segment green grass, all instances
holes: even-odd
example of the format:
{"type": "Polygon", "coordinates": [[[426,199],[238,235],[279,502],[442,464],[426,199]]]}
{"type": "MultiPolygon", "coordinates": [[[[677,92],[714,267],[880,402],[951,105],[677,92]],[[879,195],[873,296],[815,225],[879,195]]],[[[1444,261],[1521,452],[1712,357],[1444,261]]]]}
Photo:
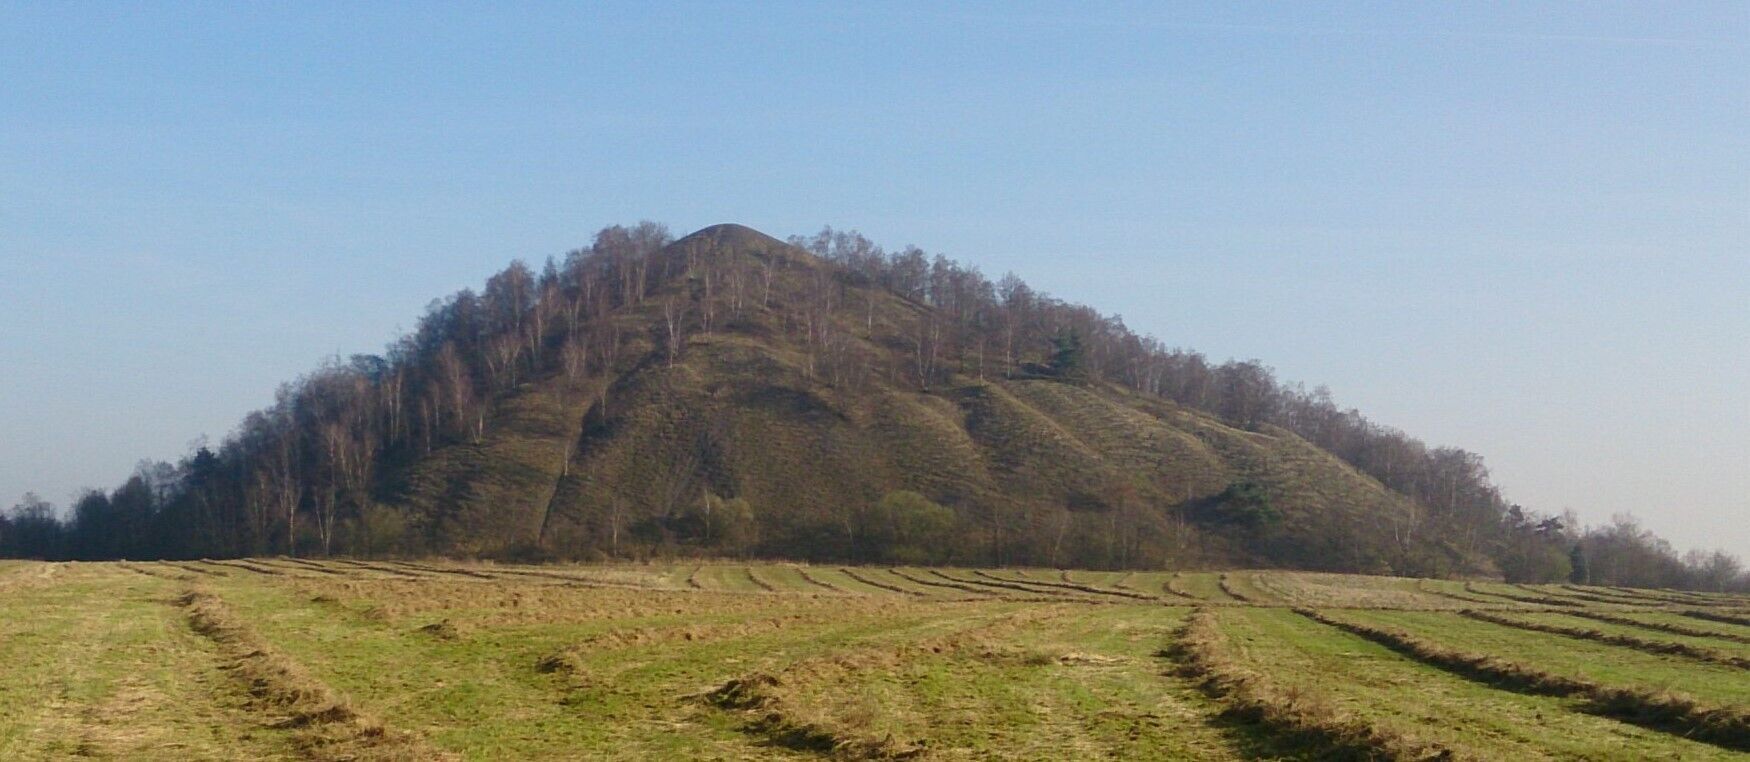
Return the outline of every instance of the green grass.
{"type": "Polygon", "coordinates": [[[1575,711],[1568,701],[1497,690],[1410,660],[1382,646],[1283,609],[1265,608],[1231,608],[1218,612],[1223,630],[1248,668],[1267,673],[1285,687],[1323,698],[1374,723],[1420,739],[1434,741],[1478,759],[1731,759],[1730,752],[1575,711]]]}
{"type": "Polygon", "coordinates": [[[1691,629],[1713,632],[1731,638],[1750,638],[1750,627],[1686,616],[1679,613],[1658,611],[1622,613],[1618,615],[1655,623],[1669,624],[1691,629]]]}
{"type": "Polygon", "coordinates": [[[177,593],[174,583],[106,566],[14,565],[0,597],[0,734],[0,759],[45,760],[78,757],[174,760],[289,759],[294,754],[288,740],[265,727],[244,708],[248,696],[222,672],[213,644],[194,634],[167,601],[177,593]]]}
{"type": "Polygon", "coordinates": [[[1587,679],[1611,686],[1677,691],[1713,703],[1735,706],[1750,704],[1750,681],[1743,670],[1697,662],[1679,657],[1655,655],[1620,647],[1523,630],[1467,619],[1454,614],[1423,612],[1371,611],[1345,613],[1345,618],[1395,628],[1457,650],[1496,655],[1557,674],[1587,679]]]}
{"type": "MultiPolygon", "coordinates": [[[[861,583],[838,567],[723,562],[525,567],[441,562],[371,563],[269,559],[227,565],[0,563],[0,759],[282,759],[330,753],[308,745],[316,736],[282,724],[288,710],[251,697],[242,678],[226,668],[243,648],[270,652],[299,688],[335,698],[419,749],[470,759],[805,759],[839,746],[839,756],[919,751],[924,759],[1270,759],[1316,757],[1326,750],[1235,714],[1177,673],[1168,653],[1192,609],[1175,596],[1148,600],[1065,589],[1062,572],[1048,571],[857,567],[861,583]],[[196,634],[178,597],[192,588],[210,593],[246,638],[196,634]],[[754,687],[742,703],[712,698],[737,685],[754,687]],[[979,592],[923,584],[954,580],[979,592]],[[1031,591],[983,583],[1029,582],[1031,591]]],[[[1707,759],[1725,756],[1716,748],[1578,711],[1577,700],[1523,695],[1452,675],[1294,613],[1285,604],[1418,608],[1444,600],[1413,580],[1272,572],[1230,572],[1229,585],[1264,605],[1245,605],[1220,594],[1216,573],[1183,573],[1177,584],[1222,603],[1212,609],[1235,657],[1288,692],[1333,704],[1348,717],[1482,758],[1707,759]]],[[[1674,688],[1723,707],[1750,704],[1750,682],[1741,670],[1468,620],[1453,613],[1354,608],[1339,615],[1404,630],[1448,645],[1612,685],[1674,688]]],[[[1071,571],[1071,584],[1157,596],[1171,574],[1071,571]]],[[[1744,651],[1746,645],[1531,611],[1523,605],[1512,616],[1744,651]]],[[[1729,629],[1663,611],[1599,610],[1729,629]]]]}
{"type": "MultiPolygon", "coordinates": [[[[1740,643],[1722,639],[1690,636],[1600,621],[1558,613],[1533,612],[1511,615],[1515,618],[1537,623],[1586,630],[1596,630],[1603,633],[1628,636],[1648,641],[1678,643],[1719,652],[1726,655],[1750,659],[1750,644],[1740,643]]],[[[1746,673],[1744,680],[1750,680],[1750,673],[1746,673]]]]}
{"type": "Polygon", "coordinates": [[[1209,601],[1224,602],[1237,602],[1234,597],[1221,590],[1219,581],[1220,573],[1206,572],[1186,572],[1178,577],[1177,588],[1197,598],[1209,601]]]}

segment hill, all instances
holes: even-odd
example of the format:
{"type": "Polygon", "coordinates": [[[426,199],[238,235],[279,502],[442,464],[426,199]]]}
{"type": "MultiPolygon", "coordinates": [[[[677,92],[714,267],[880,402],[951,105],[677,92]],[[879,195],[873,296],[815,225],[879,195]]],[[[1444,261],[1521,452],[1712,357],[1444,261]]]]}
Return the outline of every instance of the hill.
{"type": "Polygon", "coordinates": [[[1516,581],[1567,580],[1596,548],[1638,561],[1608,564],[1666,584],[1704,584],[1697,571],[1654,543],[1592,542],[1561,522],[1506,503],[1473,453],[1432,447],[1335,406],[1327,393],[1282,386],[1259,361],[1216,363],[1132,332],[1118,319],[1035,292],[1012,274],[999,280],[914,247],[890,253],[852,232],[781,241],[740,225],[715,225],[675,241],[656,223],[603,229],[591,244],[535,270],[520,262],[435,306],[382,355],[336,360],[282,389],[277,405],[249,416],[217,451],[201,448],[178,464],[144,468],[117,490],[86,493],[57,534],[31,509],[0,525],[0,553],[77,558],[210,557],[269,554],[441,555],[531,559],[733,555],[845,561],[1139,568],[1261,566],[1433,576],[1498,574],[1516,581]]]}
{"type": "Polygon", "coordinates": [[[1414,510],[1408,501],[1287,431],[1267,426],[1249,432],[1162,399],[1149,399],[1099,378],[1067,379],[990,364],[981,376],[974,362],[947,363],[925,383],[917,375],[918,335],[937,308],[873,284],[859,284],[832,262],[744,227],[724,224],[685,237],[657,254],[659,275],[643,298],[612,317],[626,347],[616,365],[580,383],[558,371],[520,383],[495,409],[478,440],[441,449],[394,476],[386,500],[417,518],[411,530],[437,551],[489,555],[519,548],[554,554],[659,552],[664,546],[723,545],[725,550],[777,556],[876,560],[909,553],[944,560],[1119,566],[1168,563],[1295,562],[1329,568],[1389,567],[1395,553],[1374,527],[1405,523],[1414,510]],[[929,538],[900,538],[876,508],[884,494],[913,491],[953,511],[952,523],[929,538]],[[1260,526],[1197,527],[1185,520],[1201,506],[1220,511],[1223,494],[1236,484],[1256,485],[1279,517],[1260,526]],[[704,510],[708,495],[747,503],[754,529],[717,543],[704,510]],[[709,280],[733,281],[737,272],[757,277],[758,293],[724,299],[716,316],[704,315],[709,280]],[[668,322],[684,303],[683,326],[671,340],[668,322]]]}

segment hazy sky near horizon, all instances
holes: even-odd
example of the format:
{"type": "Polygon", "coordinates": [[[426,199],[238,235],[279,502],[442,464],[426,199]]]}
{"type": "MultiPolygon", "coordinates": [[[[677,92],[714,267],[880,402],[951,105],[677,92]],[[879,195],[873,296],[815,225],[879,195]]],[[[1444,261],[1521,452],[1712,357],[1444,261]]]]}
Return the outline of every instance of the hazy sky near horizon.
{"type": "Polygon", "coordinates": [[[1218,358],[1261,358],[1286,379],[1329,385],[1340,402],[1430,442],[1481,452],[1509,498],[1545,512],[1572,508],[1593,524],[1628,511],[1679,547],[1723,547],[1750,558],[1750,3],[968,4],[596,4],[0,3],[0,506],[31,489],[61,504],[80,486],[116,486],[140,458],[176,459],[201,435],[219,441],[247,411],[270,404],[276,387],[331,355],[378,351],[433,299],[479,283],[510,260],[558,256],[607,224],[654,218],[680,232],[735,221],[781,236],[831,225],[858,229],[891,248],[913,243],[1123,317],[1131,327],[1218,358]]]}

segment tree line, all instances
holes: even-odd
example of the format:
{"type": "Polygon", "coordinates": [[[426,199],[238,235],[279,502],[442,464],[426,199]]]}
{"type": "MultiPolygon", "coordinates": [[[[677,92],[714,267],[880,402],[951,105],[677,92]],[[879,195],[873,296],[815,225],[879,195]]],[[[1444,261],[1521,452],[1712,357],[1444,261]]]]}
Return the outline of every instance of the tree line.
{"type": "MultiPolygon", "coordinates": [[[[418,538],[407,537],[408,517],[385,501],[385,476],[443,447],[478,443],[486,434],[496,402],[530,379],[558,377],[570,394],[594,395],[605,408],[612,384],[593,383],[637,361],[647,346],[674,364],[695,334],[732,330],[750,313],[770,314],[803,352],[806,371],[823,383],[853,391],[876,377],[928,391],[962,379],[1054,377],[1119,386],[1216,416],[1250,431],[1279,427],[1303,437],[1412,501],[1416,510],[1391,529],[1403,545],[1434,537],[1455,555],[1488,557],[1510,579],[1541,581],[1579,575],[1608,584],[1745,585],[1726,554],[1680,557],[1655,537],[1614,524],[1584,531],[1569,520],[1524,510],[1503,498],[1479,456],[1458,448],[1432,446],[1336,404],[1328,389],[1285,384],[1256,359],[1219,362],[1128,329],[1122,319],[1036,291],[1011,272],[993,281],[975,267],[911,246],[890,252],[854,231],[825,230],[788,240],[799,251],[752,259],[708,256],[710,242],[691,239],[678,246],[666,227],[649,221],[599,230],[590,246],[545,261],[538,269],[517,260],[488,279],[482,291],[465,290],[431,304],[413,331],[394,340],[383,353],[331,360],[280,389],[272,406],[252,413],[216,447],[201,446],[176,463],[143,463],[119,488],[83,491],[63,515],[32,495],[0,518],[0,555],[76,558],[216,557],[260,554],[317,555],[423,551],[418,538]],[[895,342],[871,344],[882,300],[896,298],[913,307],[895,342]],[[802,251],[829,264],[811,267],[802,251]]],[[[1411,573],[1451,573],[1433,556],[1411,573]]]]}

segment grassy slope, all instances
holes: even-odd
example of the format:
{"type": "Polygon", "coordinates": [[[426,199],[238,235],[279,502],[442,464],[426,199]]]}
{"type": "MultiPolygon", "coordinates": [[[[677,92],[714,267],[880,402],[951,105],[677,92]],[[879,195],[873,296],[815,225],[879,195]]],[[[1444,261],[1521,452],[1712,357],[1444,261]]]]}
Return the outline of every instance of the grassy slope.
{"type": "MultiPolygon", "coordinates": [[[[1410,510],[1402,498],[1286,431],[1245,432],[1159,399],[1104,385],[1084,386],[961,375],[925,393],[904,382],[895,369],[880,363],[867,384],[855,390],[824,384],[786,330],[783,312],[755,307],[711,334],[694,333],[680,361],[672,366],[658,354],[658,292],[651,301],[620,316],[628,359],[592,384],[608,387],[606,406],[591,408],[592,392],[563,395],[555,378],[533,379],[496,405],[481,443],[450,446],[386,475],[393,495],[439,543],[439,550],[479,554],[537,541],[561,551],[588,543],[606,545],[616,506],[622,530],[639,517],[661,514],[694,500],[701,489],[747,497],[770,525],[833,534],[846,505],[868,502],[893,489],[914,489],[966,511],[1001,511],[1023,547],[1049,548],[1055,512],[1127,484],[1156,511],[1213,495],[1242,478],[1266,485],[1284,519],[1265,551],[1306,564],[1369,565],[1389,552],[1361,539],[1410,510]],[[577,441],[567,476],[564,452],[577,441]]],[[[845,304],[876,303],[873,330],[843,314],[838,330],[873,354],[905,343],[907,327],[920,307],[883,292],[851,286],[845,304]]],[[[753,268],[775,255],[790,263],[778,276],[780,295],[826,264],[750,232],[730,236],[709,256],[742,258],[753,268]]],[[[1214,558],[1184,561],[1252,560],[1238,540],[1210,545],[1214,558]]]]}

